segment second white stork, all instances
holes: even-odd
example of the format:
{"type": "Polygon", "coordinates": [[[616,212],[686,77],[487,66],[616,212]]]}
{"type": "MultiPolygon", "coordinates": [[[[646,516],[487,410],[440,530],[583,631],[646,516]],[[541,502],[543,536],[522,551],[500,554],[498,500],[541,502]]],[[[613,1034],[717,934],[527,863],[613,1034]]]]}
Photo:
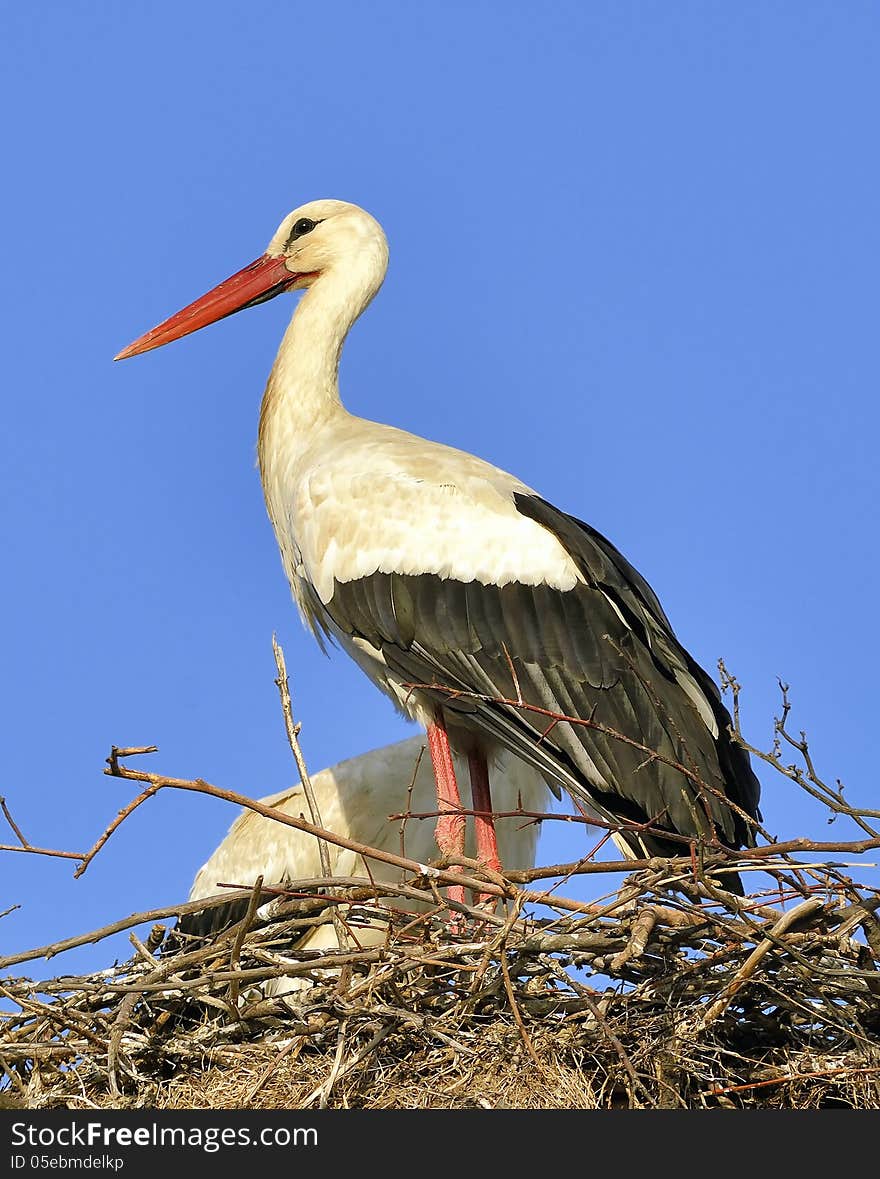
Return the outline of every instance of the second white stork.
{"type": "Polygon", "coordinates": [[[285,333],[263,396],[257,453],[266,501],[296,603],[314,634],[338,643],[397,705],[426,726],[441,812],[435,835],[442,852],[460,853],[464,830],[450,747],[460,751],[468,761],[481,859],[498,867],[487,765],[494,749],[504,746],[570,795],[580,807],[622,826],[616,838],[630,854],[679,854],[690,841],[718,842],[732,849],[753,844],[760,787],[747,755],[729,734],[730,717],[711,678],[680,643],[652,589],[614,545],[588,524],[552,505],[521,480],[470,454],[349,414],[340,401],[337,375],[343,341],[386,277],[388,250],[383,229],[367,211],[346,202],[319,199],[286,216],[262,256],[126,348],[117,359],[145,352],[288,290],[306,290],[285,333]]]}
{"type": "MultiPolygon", "coordinates": [[[[434,812],[434,788],[429,759],[422,756],[425,741],[419,735],[361,754],[311,775],[310,780],[325,829],[363,845],[425,863],[434,858],[432,824],[415,818],[399,819],[391,816],[434,812]]],[[[265,885],[278,885],[322,876],[316,837],[245,808],[232,824],[225,838],[197,873],[189,895],[190,901],[221,895],[225,885],[250,886],[261,876],[265,885]]],[[[503,749],[492,769],[497,784],[495,802],[504,815],[497,820],[498,841],[505,865],[510,868],[534,867],[540,824],[519,814],[544,814],[549,804],[549,790],[537,771],[503,749]]],[[[327,843],[333,876],[367,877],[379,883],[401,879],[401,870],[380,860],[364,859],[355,851],[327,843]]],[[[224,905],[182,918],[179,927],[184,933],[207,934],[245,914],[246,905],[233,909],[224,905]]],[[[288,815],[310,817],[302,784],[260,800],[288,815]]],[[[299,945],[314,949],[332,948],[337,942],[329,917],[301,939],[299,945]]],[[[386,923],[379,919],[352,930],[360,945],[373,945],[385,939],[386,923]]],[[[471,824],[466,825],[466,854],[476,853],[471,824]]],[[[413,901],[391,897],[393,908],[413,909],[413,901]]]]}

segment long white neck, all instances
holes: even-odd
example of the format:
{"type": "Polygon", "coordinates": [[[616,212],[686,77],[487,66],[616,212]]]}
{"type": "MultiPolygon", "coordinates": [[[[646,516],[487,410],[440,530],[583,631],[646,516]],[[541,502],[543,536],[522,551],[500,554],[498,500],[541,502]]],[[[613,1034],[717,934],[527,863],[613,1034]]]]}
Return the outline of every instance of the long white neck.
{"type": "Polygon", "coordinates": [[[285,331],[267,383],[260,412],[260,465],[263,473],[281,436],[295,437],[303,443],[316,427],[335,414],[344,413],[339,395],[339,365],[342,346],[350,328],[374,295],[375,290],[365,290],[362,283],[353,284],[347,276],[331,270],[315,280],[301,300],[285,331]]]}
{"type": "Polygon", "coordinates": [[[382,285],[389,257],[383,236],[372,249],[356,250],[345,262],[327,267],[305,293],[285,331],[263,395],[257,453],[266,504],[285,558],[282,536],[290,509],[290,496],[295,487],[298,461],[324,427],[348,415],[341,403],[338,378],[341,349],[349,329],[382,285]]]}

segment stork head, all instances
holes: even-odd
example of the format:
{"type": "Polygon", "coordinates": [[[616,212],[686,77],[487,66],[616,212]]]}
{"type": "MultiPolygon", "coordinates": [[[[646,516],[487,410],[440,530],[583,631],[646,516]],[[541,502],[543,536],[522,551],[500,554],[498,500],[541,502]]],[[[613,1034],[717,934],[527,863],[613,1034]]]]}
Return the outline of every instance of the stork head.
{"type": "Polygon", "coordinates": [[[364,307],[384,279],[388,253],[386,238],[380,225],[372,216],[356,205],[330,199],[313,201],[296,209],[285,217],[263,254],[201,297],[137,339],[114,358],[120,360],[157,348],[243,309],[266,301],[285,291],[304,289],[329,273],[344,275],[348,287],[364,307]]]}

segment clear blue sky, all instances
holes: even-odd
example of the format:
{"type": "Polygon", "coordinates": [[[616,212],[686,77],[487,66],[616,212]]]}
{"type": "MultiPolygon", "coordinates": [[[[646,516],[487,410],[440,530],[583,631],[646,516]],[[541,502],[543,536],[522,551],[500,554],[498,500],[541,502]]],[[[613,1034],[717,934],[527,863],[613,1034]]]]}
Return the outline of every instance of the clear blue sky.
{"type": "MultiPolygon", "coordinates": [[[[808,728],[819,768],[876,807],[877,504],[880,13],[875,3],[793,0],[552,3],[206,3],[48,3],[4,6],[0,50],[3,111],[3,537],[0,786],[29,838],[44,845],[86,848],[132,792],[100,773],[111,744],[159,744],[153,767],[261,795],[293,778],[273,683],[272,632],[285,644],[306,757],[315,769],[413,731],[344,656],[322,657],[291,604],[254,466],[258,399],[293,299],[279,299],[141,359],[112,365],[117,349],[258,254],[288,209],[326,195],[361,203],[384,224],[393,251],[388,281],[345,349],[341,384],[349,409],[484,455],[608,534],[654,585],[684,643],[711,672],[720,654],[745,684],[744,723],[755,742],[768,744],[780,675],[792,682],[796,725],[808,728]]],[[[186,895],[192,876],[233,818],[224,803],[167,793],[133,816],[78,883],[68,863],[4,854],[1,906],[23,905],[2,922],[2,946],[18,950],[186,895]]],[[[781,836],[829,834],[821,814],[764,772],[767,826],[781,836]]],[[[545,861],[577,856],[583,836],[562,826],[542,840],[545,861]]],[[[38,973],[103,964],[107,947],[34,968],[38,973]]]]}

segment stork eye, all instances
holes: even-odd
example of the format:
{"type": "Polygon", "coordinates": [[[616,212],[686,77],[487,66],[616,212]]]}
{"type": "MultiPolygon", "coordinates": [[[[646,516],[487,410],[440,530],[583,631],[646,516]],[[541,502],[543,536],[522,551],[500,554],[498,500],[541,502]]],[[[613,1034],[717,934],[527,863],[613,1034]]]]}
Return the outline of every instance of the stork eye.
{"type": "Polygon", "coordinates": [[[310,219],[304,217],[297,220],[292,229],[289,239],[290,243],[313,230],[318,223],[310,219]]]}

